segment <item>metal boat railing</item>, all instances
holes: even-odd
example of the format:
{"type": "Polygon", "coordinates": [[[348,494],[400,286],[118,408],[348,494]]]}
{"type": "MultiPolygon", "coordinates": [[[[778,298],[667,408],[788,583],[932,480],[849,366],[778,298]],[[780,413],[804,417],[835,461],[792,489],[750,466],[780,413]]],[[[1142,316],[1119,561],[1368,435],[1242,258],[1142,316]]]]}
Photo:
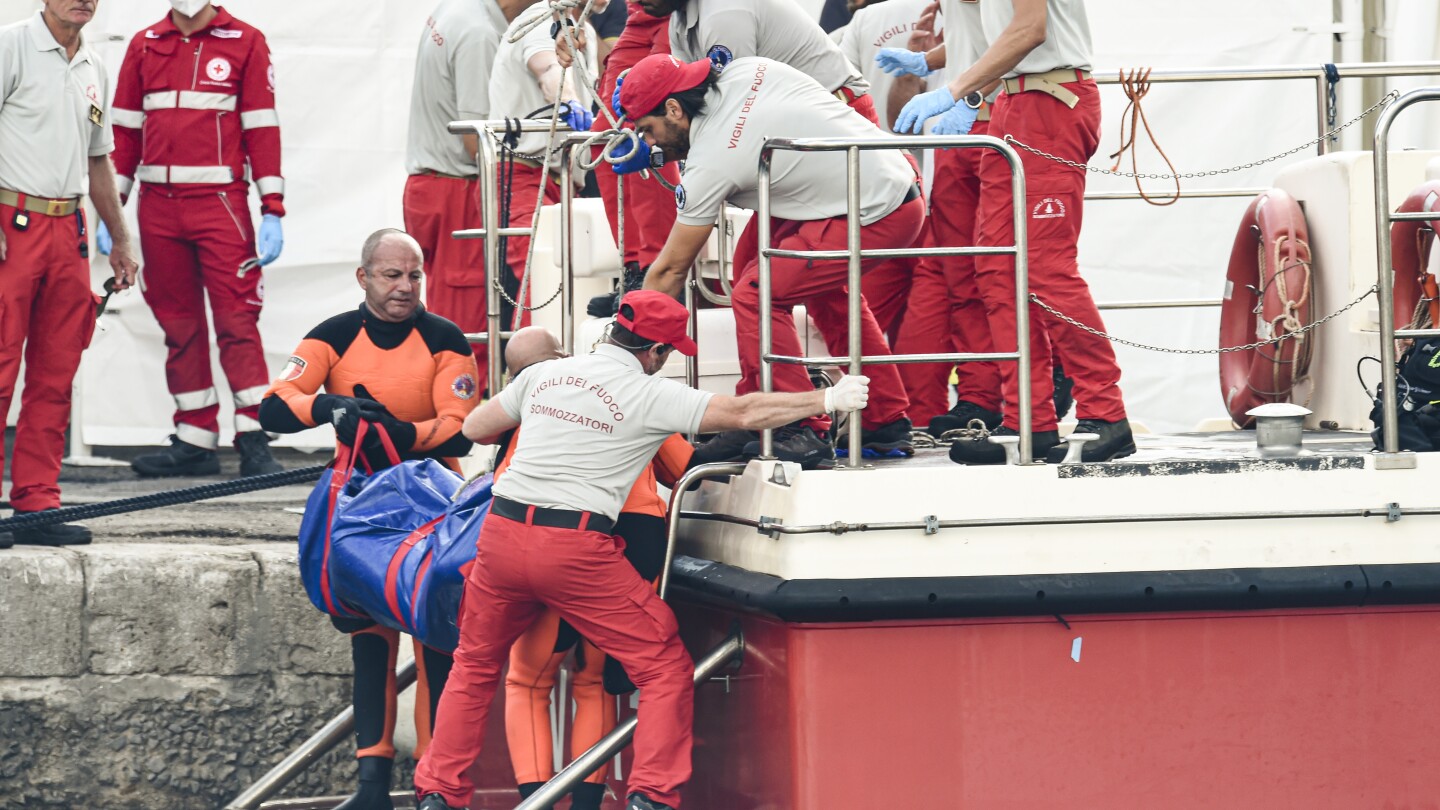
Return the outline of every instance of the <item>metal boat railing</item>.
{"type": "Polygon", "coordinates": [[[1440,86],[1408,91],[1383,110],[1376,125],[1373,144],[1379,322],[1382,375],[1382,421],[1383,449],[1376,459],[1376,469],[1413,469],[1416,465],[1415,453],[1399,450],[1396,353],[1395,340],[1440,336],[1440,328],[1395,330],[1394,312],[1394,272],[1390,234],[1391,223],[1402,221],[1440,221],[1440,212],[1391,212],[1389,201],[1389,166],[1388,145],[1389,131],[1396,117],[1403,111],[1416,103],[1440,100],[1440,86]]]}
{"type": "MultiPolygon", "coordinates": [[[[945,362],[1016,361],[1018,363],[1019,464],[1032,464],[1028,270],[1024,172],[1020,157],[1009,144],[989,136],[961,136],[901,136],[846,139],[836,138],[767,138],[761,150],[757,207],[760,369],[761,391],[773,391],[772,363],[796,364],[812,368],[846,364],[850,374],[860,374],[862,364],[945,362]],[[863,357],[860,336],[862,261],[866,259],[961,255],[1013,255],[1015,260],[1017,350],[1010,352],[978,353],[938,353],[863,357]],[[882,249],[862,250],[860,215],[860,151],[920,148],[986,148],[998,152],[1010,166],[1012,182],[1012,212],[1015,243],[1007,246],[882,249]],[[809,358],[773,355],[770,313],[772,308],[771,258],[818,260],[848,259],[848,322],[849,356],[809,358]],[[787,250],[771,246],[771,164],[776,150],[806,153],[845,152],[847,163],[847,226],[848,246],[847,250],[787,250]]],[[[850,450],[846,464],[853,469],[861,467],[860,418],[852,412],[848,425],[850,450]]],[[[761,441],[761,458],[773,458],[773,430],[764,430],[761,441]]]]}

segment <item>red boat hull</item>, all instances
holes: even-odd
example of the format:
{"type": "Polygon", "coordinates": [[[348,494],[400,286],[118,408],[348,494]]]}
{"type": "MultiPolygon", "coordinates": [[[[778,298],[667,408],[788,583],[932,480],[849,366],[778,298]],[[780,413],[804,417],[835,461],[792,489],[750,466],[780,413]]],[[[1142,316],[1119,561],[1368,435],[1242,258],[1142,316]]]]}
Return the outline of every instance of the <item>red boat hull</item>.
{"type": "Polygon", "coordinates": [[[686,792],[686,807],[701,810],[858,810],[890,806],[1003,808],[1110,807],[1440,807],[1440,690],[1440,606],[1421,606],[1073,616],[803,624],[684,603],[677,608],[692,654],[710,650],[738,623],[746,642],[744,662],[728,683],[703,684],[697,692],[695,778],[686,792]]]}

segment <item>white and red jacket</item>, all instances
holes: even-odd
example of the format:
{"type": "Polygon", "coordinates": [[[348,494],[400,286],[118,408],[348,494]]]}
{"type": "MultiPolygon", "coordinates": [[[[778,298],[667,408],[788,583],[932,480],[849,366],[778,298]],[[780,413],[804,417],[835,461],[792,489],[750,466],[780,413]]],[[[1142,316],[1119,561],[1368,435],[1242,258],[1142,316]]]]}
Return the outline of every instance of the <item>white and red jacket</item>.
{"type": "Polygon", "coordinates": [[[264,214],[284,215],[279,122],[274,103],[274,71],[264,34],[217,7],[217,14],[207,27],[187,37],[167,17],[133,37],[118,77],[112,112],[116,143],[113,157],[121,199],[127,198],[135,181],[156,185],[176,196],[246,190],[247,177],[254,177],[264,214]]]}

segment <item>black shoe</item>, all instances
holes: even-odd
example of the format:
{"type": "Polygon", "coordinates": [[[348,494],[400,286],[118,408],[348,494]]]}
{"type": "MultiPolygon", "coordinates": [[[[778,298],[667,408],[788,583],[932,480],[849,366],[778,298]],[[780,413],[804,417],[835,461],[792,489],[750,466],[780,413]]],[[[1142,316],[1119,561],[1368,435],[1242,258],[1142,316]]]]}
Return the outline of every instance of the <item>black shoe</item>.
{"type": "Polygon", "coordinates": [[[11,548],[14,544],[14,538],[11,532],[0,532],[0,550],[11,548]]]}
{"type": "MultiPolygon", "coordinates": [[[[8,534],[11,539],[11,544],[45,546],[54,547],[72,545],[86,545],[92,542],[92,532],[86,527],[79,524],[68,524],[60,523],[28,528],[12,528],[8,534]]],[[[37,514],[45,510],[29,512],[16,509],[13,514],[14,518],[29,514],[37,514]]],[[[0,548],[10,547],[0,541],[0,548]]]]}
{"type": "Polygon", "coordinates": [[[570,810],[600,810],[606,794],[607,787],[605,783],[582,782],[572,790],[570,810]]]}
{"type": "Polygon", "coordinates": [[[463,810],[463,808],[456,808],[447,804],[441,794],[437,793],[430,793],[422,796],[416,810],[463,810]]]}
{"type": "MultiPolygon", "coordinates": [[[[1006,458],[1004,446],[990,442],[987,438],[965,438],[954,441],[950,448],[950,459],[956,463],[976,465],[1005,464],[1006,458]]],[[[1032,432],[1032,459],[1038,461],[1047,459],[1050,451],[1061,442],[1057,430],[1032,432]]],[[[989,433],[993,436],[1018,436],[1018,432],[1002,425],[989,433]]]]}
{"type": "Polygon", "coordinates": [[[395,810],[390,795],[391,775],[393,760],[385,757],[362,757],[358,760],[359,768],[359,776],[358,791],[333,810],[395,810]]]}
{"type": "Polygon", "coordinates": [[[1057,360],[1053,365],[1052,375],[1054,386],[1053,399],[1057,420],[1062,419],[1067,415],[1074,403],[1073,392],[1074,380],[1066,375],[1062,366],[1057,360]]]}
{"type": "Polygon", "coordinates": [[[753,453],[747,453],[747,447],[758,440],[758,434],[752,431],[736,429],[724,431],[696,447],[692,464],[744,461],[758,454],[758,449],[753,453]]]}
{"type": "MultiPolygon", "coordinates": [[[[817,432],[808,426],[795,423],[776,429],[773,436],[773,452],[779,460],[797,463],[804,469],[813,469],[825,461],[833,461],[835,457],[834,449],[829,440],[828,432],[817,432]]],[[[761,449],[760,439],[756,439],[745,446],[744,453],[753,456],[759,456],[761,449]]]]}
{"type": "Polygon", "coordinates": [[[269,436],[261,431],[249,431],[235,434],[234,446],[241,458],[240,467],[240,477],[247,477],[284,471],[284,467],[275,461],[269,450],[269,436]]]}
{"type": "Polygon", "coordinates": [[[587,315],[599,318],[614,317],[618,312],[620,298],[626,293],[641,289],[647,272],[636,262],[626,262],[622,271],[622,275],[615,292],[592,297],[587,304],[587,315]]]}
{"type": "Polygon", "coordinates": [[[995,430],[1002,422],[1002,414],[989,410],[969,401],[959,400],[947,413],[934,417],[925,430],[938,439],[946,432],[970,427],[972,421],[979,420],[987,430],[995,430]]]}
{"type": "Polygon", "coordinates": [[[183,441],[173,434],[170,438],[171,446],[166,449],[137,456],[131,462],[132,469],[141,476],[153,477],[215,475],[219,473],[220,465],[215,451],[193,445],[183,441]]]}
{"type": "MultiPolygon", "coordinates": [[[[1107,461],[1131,455],[1137,451],[1127,418],[1113,422],[1091,419],[1080,419],[1073,432],[1098,434],[1100,438],[1085,443],[1080,460],[1086,463],[1107,461]]],[[[1063,461],[1069,447],[1064,441],[1050,450],[1046,457],[1047,462],[1057,464],[1063,461]]]]}
{"type": "MultiPolygon", "coordinates": [[[[902,416],[898,419],[874,429],[861,428],[861,450],[870,450],[881,456],[897,451],[906,456],[914,456],[914,448],[911,433],[913,427],[910,418],[902,416]]],[[[849,434],[848,430],[837,434],[837,447],[848,447],[848,438],[849,434]]]]}
{"type": "Polygon", "coordinates": [[[630,793],[627,800],[626,810],[675,810],[671,806],[652,800],[639,793],[630,793]]]}

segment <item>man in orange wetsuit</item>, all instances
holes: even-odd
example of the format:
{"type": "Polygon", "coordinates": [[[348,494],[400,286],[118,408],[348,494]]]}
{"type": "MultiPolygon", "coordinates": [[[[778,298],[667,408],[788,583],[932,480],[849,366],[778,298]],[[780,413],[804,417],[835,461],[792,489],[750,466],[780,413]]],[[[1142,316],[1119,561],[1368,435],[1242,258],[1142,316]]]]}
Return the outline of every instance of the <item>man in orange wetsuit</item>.
{"type": "MultiPolygon", "coordinates": [[[[546,609],[511,648],[505,700],[507,741],[520,795],[527,798],[554,775],[550,721],[551,694],[559,667],[572,648],[576,650],[573,689],[575,707],[570,746],[572,759],[589,749],[616,725],[616,706],[606,693],[621,694],[634,690],[619,664],[583,638],[552,609],[546,609]]],[[[613,532],[625,542],[624,554],[644,579],[653,583],[663,566],[666,541],[666,503],[657,493],[657,478],[671,487],[689,466],[694,448],[678,433],[663,443],[653,462],[634,483],[613,532]]],[[[565,356],[557,336],[542,327],[528,327],[517,331],[506,348],[506,364],[513,377],[534,363],[565,356]]],[[[605,795],[608,763],[571,792],[571,810],[598,810],[605,795]]],[[[509,450],[514,447],[518,429],[501,437],[501,459],[496,468],[497,479],[509,467],[509,450]]]]}
{"type": "MultiPolygon", "coordinates": [[[[472,444],[459,433],[465,416],[475,407],[479,390],[475,360],[461,330],[454,324],[421,308],[419,301],[423,275],[421,247],[404,232],[385,228],[366,239],[356,276],[366,300],[358,309],[324,321],[305,337],[262,402],[259,417],[264,430],[289,434],[325,423],[334,424],[339,440],[352,445],[361,418],[384,426],[403,458],[437,457],[458,471],[458,457],[467,454],[472,444]]],[[[394,675],[399,633],[367,619],[331,617],[337,629],[350,634],[355,676],[353,697],[359,765],[359,789],[338,810],[391,810],[390,787],[396,702],[394,675]]],[[[450,668],[450,656],[416,643],[417,693],[415,701],[418,761],[429,741],[435,706],[450,668]]],[[[372,468],[388,463],[366,441],[372,468]]]]}

